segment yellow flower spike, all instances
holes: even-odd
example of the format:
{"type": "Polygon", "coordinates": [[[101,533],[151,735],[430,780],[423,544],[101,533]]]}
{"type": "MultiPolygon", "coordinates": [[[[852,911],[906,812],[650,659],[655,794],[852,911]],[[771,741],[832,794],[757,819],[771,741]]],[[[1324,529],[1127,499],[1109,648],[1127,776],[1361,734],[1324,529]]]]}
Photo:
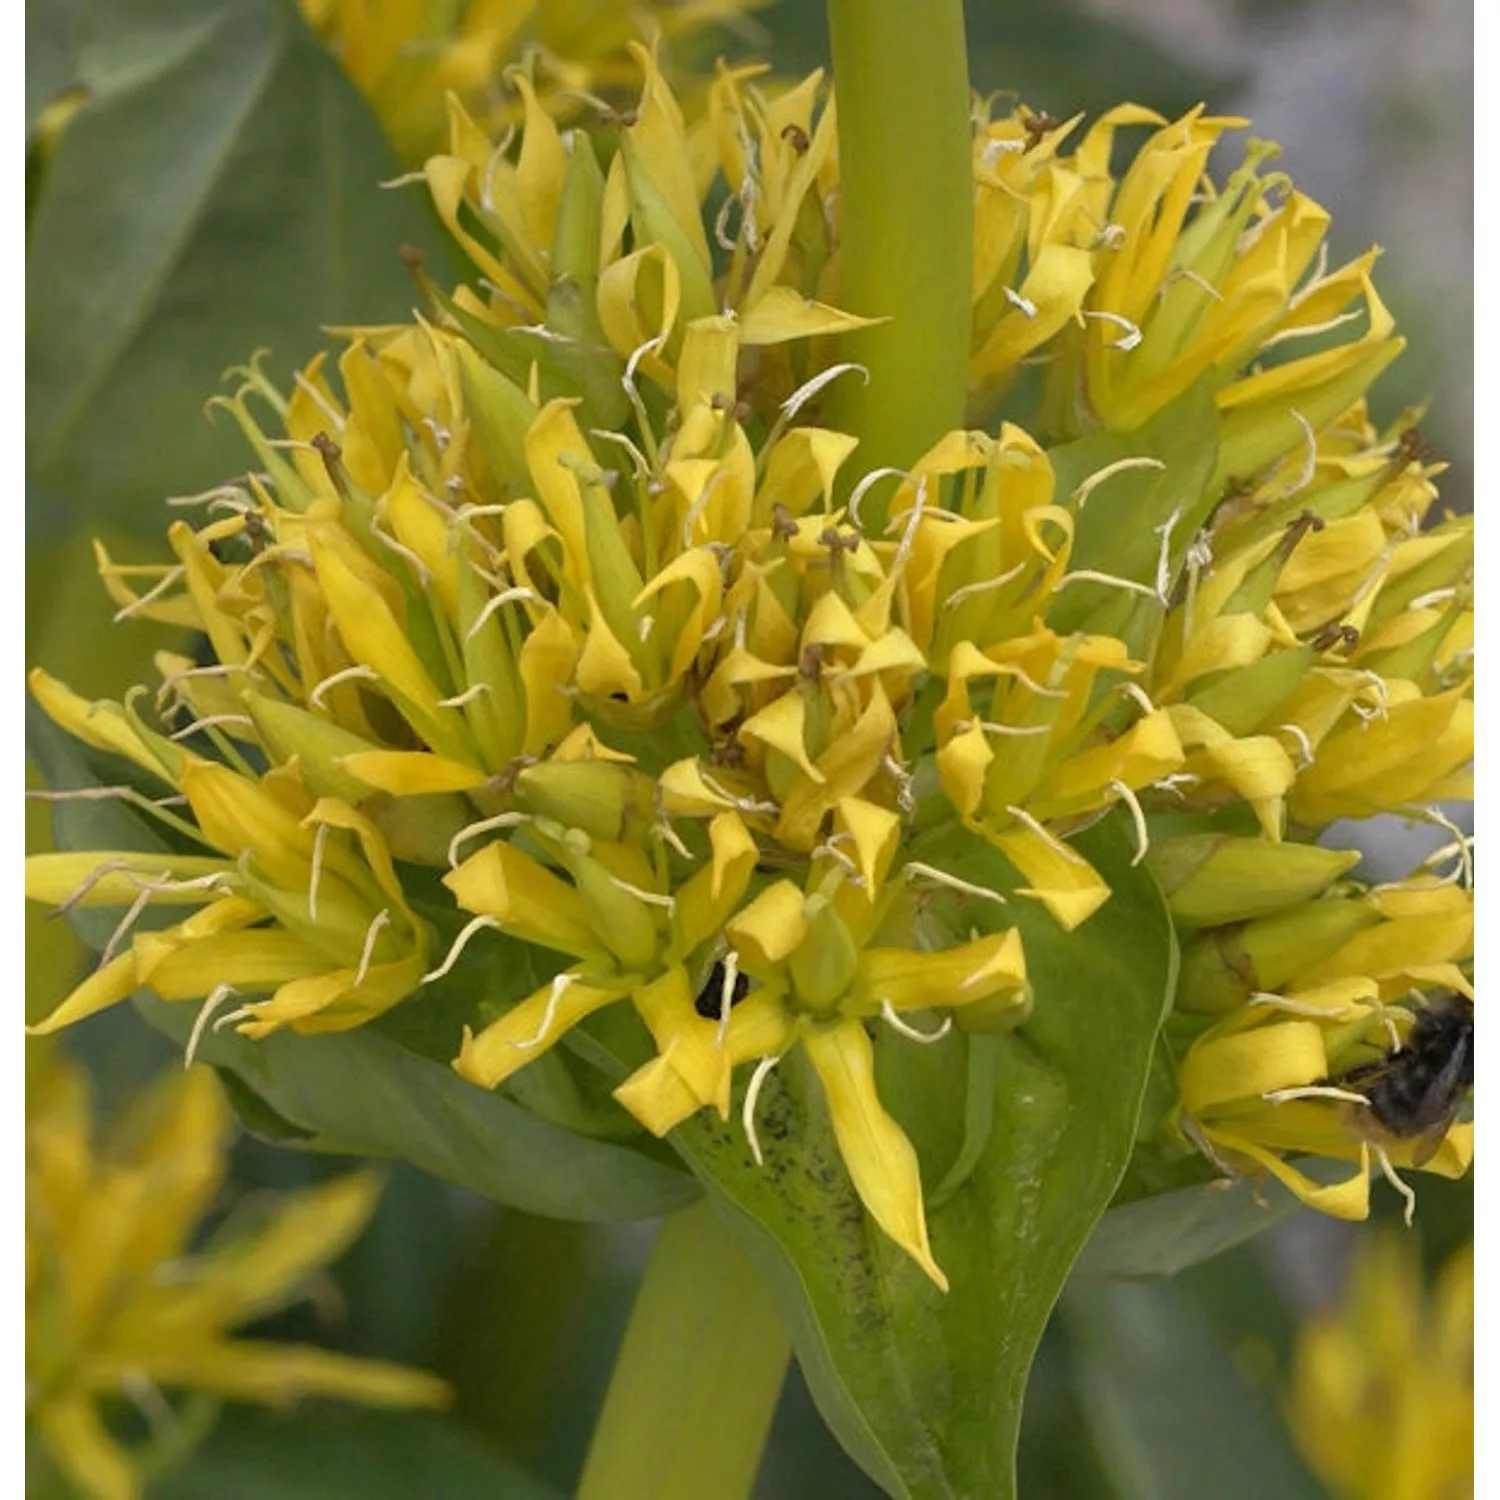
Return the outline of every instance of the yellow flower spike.
{"type": "Polygon", "coordinates": [[[460,1054],[451,1066],[461,1077],[484,1088],[494,1088],[534,1058],[593,1011],[624,998],[621,989],[598,987],[580,978],[578,971],[567,971],[534,992],[476,1035],[465,1026],[460,1054]]]}
{"type": "Polygon", "coordinates": [[[802,1039],[809,1058],[822,1083],[839,1147],[860,1198],[882,1230],[916,1262],[942,1292],[948,1289],[947,1279],[933,1257],[927,1233],[919,1169],[915,1152],[903,1131],[881,1106],[874,1084],[872,1046],[860,1023],[842,1022],[827,1028],[809,1028],[802,1039]]]}

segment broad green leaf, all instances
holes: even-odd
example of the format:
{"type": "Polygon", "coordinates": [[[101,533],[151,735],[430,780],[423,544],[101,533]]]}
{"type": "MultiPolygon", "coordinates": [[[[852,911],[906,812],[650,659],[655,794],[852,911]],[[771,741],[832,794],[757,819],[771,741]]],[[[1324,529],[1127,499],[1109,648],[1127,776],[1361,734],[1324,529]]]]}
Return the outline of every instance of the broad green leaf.
{"type": "Polygon", "coordinates": [[[213,1432],[181,1467],[153,1482],[145,1492],[148,1500],[320,1500],[407,1500],[413,1496],[441,1496],[443,1500],[560,1500],[556,1492],[497,1455],[456,1418],[430,1413],[339,1408],[326,1405],[277,1415],[238,1407],[227,1412],[213,1432]]]}
{"type": "Polygon", "coordinates": [[[1317,1500],[1325,1494],[1295,1452],[1282,1419],[1268,1392],[1249,1383],[1191,1295],[1171,1282],[1071,1286],[1061,1304],[1079,1396],[1094,1445],[1121,1500],[1268,1500],[1317,1500]]]}
{"type": "MultiPolygon", "coordinates": [[[[651,1217],[679,1209],[698,1195],[692,1180],[671,1165],[627,1146],[581,1137],[543,1122],[510,1101],[463,1081],[447,1065],[419,1056],[368,1026],[347,1032],[303,1037],[284,1031],[254,1042],[227,1031],[205,1036],[197,1052],[202,1059],[235,1076],[286,1123],[314,1133],[318,1149],[407,1161],[442,1179],[527,1212],[564,1219],[603,1222],[651,1217]]],[[[147,1020],[184,1045],[196,1015],[192,1005],[166,1004],[144,990],[133,1001],[147,1020]]]]}
{"type": "MultiPolygon", "coordinates": [[[[1170,1276],[1227,1251],[1280,1222],[1302,1208],[1296,1197],[1275,1180],[1216,1179],[1114,1206],[1098,1222],[1073,1269],[1073,1279],[1130,1279],[1170,1276]]],[[[1349,1164],[1315,1158],[1297,1159],[1295,1166],[1315,1181],[1327,1183],[1348,1175],[1349,1164]]]]}
{"type": "MultiPolygon", "coordinates": [[[[283,376],[324,342],[323,325],[404,318],[414,298],[409,276],[395,254],[403,240],[418,243],[440,281],[448,276],[440,234],[420,195],[378,188],[399,170],[370,110],[286,0],[118,0],[91,8],[75,35],[73,79],[89,96],[62,134],[30,225],[27,262],[27,444],[29,473],[73,508],[124,515],[148,505],[154,522],[161,498],[200,489],[247,467],[248,453],[232,421],[206,422],[202,408],[226,367],[267,346],[283,376]]],[[[42,59],[52,89],[52,49],[42,59]]]]}
{"type": "MultiPolygon", "coordinates": [[[[1036,999],[1034,1016],[1022,1029],[994,1045],[992,1122],[988,1140],[969,1175],[929,1217],[933,1248],[953,1287],[946,1298],[874,1227],[854,1193],[831,1133],[819,1087],[797,1051],[766,1081],[757,1116],[766,1165],[755,1167],[740,1129],[722,1126],[704,1111],[671,1136],[769,1279],[821,1412],[849,1453],[893,1495],[903,1497],[1012,1496],[1019,1414],[1033,1353],[1072,1261],[1115,1190],[1130,1152],[1150,1055],[1174,974],[1175,948],[1164,906],[1150,878],[1130,866],[1129,838],[1111,822],[1076,840],[1109,881],[1115,895],[1086,926],[1065,935],[1039,906],[1015,895],[1004,909],[975,901],[962,920],[977,927],[1022,926],[1036,999]]],[[[926,1049],[885,1033],[876,1044],[881,1096],[915,1141],[927,1183],[939,1183],[965,1146],[966,1043],[957,1035],[926,1049]]],[[[1011,891],[1019,882],[1000,857],[971,834],[945,831],[920,857],[971,882],[1011,891]]]]}

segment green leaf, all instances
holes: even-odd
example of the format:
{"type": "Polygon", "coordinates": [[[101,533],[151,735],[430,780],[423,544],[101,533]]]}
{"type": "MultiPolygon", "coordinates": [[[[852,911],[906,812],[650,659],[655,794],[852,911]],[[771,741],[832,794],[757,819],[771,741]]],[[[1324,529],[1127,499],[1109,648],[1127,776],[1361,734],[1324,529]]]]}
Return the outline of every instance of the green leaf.
{"type": "MultiPolygon", "coordinates": [[[[315,1134],[317,1148],[349,1154],[404,1159],[442,1179],[527,1212],[564,1219],[605,1222],[653,1217],[682,1207],[699,1195],[692,1180],[669,1163],[627,1146],[583,1138],[543,1122],[511,1102],[460,1079],[448,1066],[416,1054],[368,1026],[348,1032],[303,1036],[282,1031],[255,1042],[228,1031],[204,1036],[197,1055],[234,1076],[284,1122],[315,1134]]],[[[133,1001],[146,1020],[184,1045],[195,1019],[192,1005],[164,1003],[144,990],[133,1001]]]]}
{"type": "Polygon", "coordinates": [[[231,1409],[186,1463],[148,1486],[146,1500],[308,1500],[405,1500],[414,1495],[442,1496],[442,1500],[560,1500],[556,1492],[497,1455],[454,1418],[432,1413],[351,1409],[322,1405],[282,1415],[241,1408],[231,1409]]]}
{"type": "MultiPolygon", "coordinates": [[[[994,1039],[992,1130],[971,1174],[929,1218],[933,1248],[953,1287],[945,1298],[874,1226],[855,1195],[832,1136],[819,1086],[796,1050],[767,1079],[758,1113],[766,1166],[755,1167],[742,1134],[700,1114],[671,1136],[769,1279],[821,1413],[850,1454],[895,1497],[1011,1496],[1020,1412],[1032,1356],[1070,1265],[1113,1193],[1129,1157],[1153,1042],[1171,991],[1176,950],[1164,905],[1149,877],[1130,866],[1131,842],[1112,821],[1079,837],[1076,844],[1110,882],[1115,895],[1085,927],[1065,935],[1037,904],[1012,895],[1007,907],[963,912],[966,925],[1022,927],[1036,996],[1034,1016],[1018,1033],[994,1039]]],[[[876,1044],[881,1097],[914,1139],[928,1183],[939,1183],[965,1146],[966,1042],[959,1035],[924,1049],[886,1032],[876,1044]]],[[[969,881],[1012,891],[1019,881],[994,850],[966,832],[944,832],[920,857],[969,881]]]]}
{"type": "MultiPolygon", "coordinates": [[[[1303,1207],[1291,1192],[1271,1178],[1259,1182],[1218,1178],[1112,1207],[1099,1221],[1073,1269],[1073,1279],[1128,1279],[1170,1276],[1223,1253],[1289,1217],[1303,1207]]],[[[1319,1183],[1330,1183],[1350,1174],[1350,1165],[1321,1158],[1304,1158],[1293,1165],[1319,1183]]]]}
{"type": "Polygon", "coordinates": [[[1211,1495],[1217,1500],[1319,1500],[1325,1493],[1298,1457],[1270,1394],[1247,1381],[1193,1298],[1173,1283],[1114,1284],[1071,1287],[1061,1303],[1082,1411],[1099,1454],[1121,1500],[1194,1500],[1211,1495]]]}
{"type": "MultiPolygon", "coordinates": [[[[30,226],[27,262],[27,447],[30,472],[46,489],[93,514],[157,508],[164,495],[198,490],[246,467],[248,454],[232,422],[207,423],[201,409],[226,367],[267,346],[283,369],[306,360],[325,340],[320,326],[404,317],[413,299],[410,280],[395,251],[404,240],[420,245],[439,280],[447,274],[441,236],[420,195],[378,188],[399,169],[372,113],[286,0],[121,0],[90,8],[87,27],[78,27],[72,72],[89,97],[61,136],[30,226]]],[[[38,59],[40,93],[55,87],[55,47],[38,59]]]]}

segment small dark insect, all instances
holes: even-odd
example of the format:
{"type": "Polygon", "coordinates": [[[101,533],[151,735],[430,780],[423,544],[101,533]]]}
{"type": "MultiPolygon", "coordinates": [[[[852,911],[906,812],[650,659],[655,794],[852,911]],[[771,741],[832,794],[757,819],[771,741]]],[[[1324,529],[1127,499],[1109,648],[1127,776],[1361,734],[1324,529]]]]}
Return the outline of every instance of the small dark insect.
{"type": "Polygon", "coordinates": [[[1401,469],[1412,463],[1424,464],[1432,458],[1434,450],[1426,440],[1419,427],[1412,425],[1401,432],[1392,460],[1397,469],[1401,469]]]}
{"type": "Polygon", "coordinates": [[[1474,1018],[1472,1001],[1451,993],[1419,1011],[1404,1046],[1376,1062],[1355,1067],[1331,1081],[1365,1096],[1374,1119],[1389,1136],[1421,1142],[1413,1158],[1419,1165],[1435,1152],[1474,1080],[1474,1018]]]}
{"type": "MultiPolygon", "coordinates": [[[[715,961],[695,999],[694,1007],[698,1015],[707,1020],[718,1021],[721,1016],[724,984],[726,975],[722,961],[715,961]]],[[[741,1002],[748,995],[749,979],[745,974],[736,972],[729,1001],[731,1008],[741,1002]]]]}
{"type": "Polygon", "coordinates": [[[794,123],[788,123],[781,132],[781,137],[798,156],[805,155],[810,148],[811,143],[806,131],[794,123]]]}
{"type": "Polygon", "coordinates": [[[247,511],[244,516],[244,528],[241,534],[252,553],[257,555],[264,550],[271,540],[269,531],[264,518],[259,511],[247,511]]]}

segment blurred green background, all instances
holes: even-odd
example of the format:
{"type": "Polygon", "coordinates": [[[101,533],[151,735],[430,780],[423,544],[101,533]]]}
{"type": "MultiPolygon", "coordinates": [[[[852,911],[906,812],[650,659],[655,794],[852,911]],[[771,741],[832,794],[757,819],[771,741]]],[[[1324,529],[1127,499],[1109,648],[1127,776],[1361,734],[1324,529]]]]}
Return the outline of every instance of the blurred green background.
{"type": "MultiPolygon", "coordinates": [[[[415,192],[371,190],[400,170],[369,111],[285,0],[47,0],[27,6],[27,655],[88,693],[116,690],[163,640],[133,623],[110,631],[87,540],[98,532],[125,554],[155,556],[167,496],[192,493],[245,467],[233,422],[203,413],[224,369],[264,346],[280,379],[321,344],[321,326],[403,318],[413,297],[396,245],[418,243],[439,281],[449,278],[442,235],[415,192]],[[44,109],[74,90],[87,100],[46,161],[36,126],[44,109]]],[[[1472,10],[1449,0],[978,0],[969,5],[973,82],[1063,116],[1132,99],[1171,114],[1197,102],[1254,116],[1256,133],[1280,140],[1296,183],[1334,211],[1334,256],[1385,245],[1378,282],[1411,346],[1378,393],[1381,415],[1431,395],[1426,434],[1452,467],[1441,483],[1447,506],[1472,505],[1472,10]]],[[[530,1499],[571,1493],[653,1228],[608,1229],[532,1220],[395,1166],[377,1220],[320,1298],[264,1331],[436,1368],[458,1387],[457,1411],[442,1417],[307,1408],[288,1416],[233,1412],[185,1467],[150,1490],[160,1500],[377,1500],[420,1494],[530,1499]]],[[[1030,1499],[1183,1500],[1323,1494],[1294,1452],[1278,1409],[1295,1322],[1336,1295],[1359,1229],[1300,1214],[1260,1239],[1168,1282],[1076,1283],[1054,1319],[1033,1377],[1022,1449],[1022,1493],[1030,1499]]],[[[762,1500],[877,1495],[826,1433],[793,1371],[756,1492],[762,1500]]],[[[69,1038],[97,1075],[105,1099],[122,1097],[171,1056],[163,1039],[127,1013],[103,1016],[69,1038]]],[[[755,14],[760,50],[788,75],[827,61],[821,3],[777,0],[755,14]]],[[[1472,1234],[1472,1185],[1424,1179],[1418,1232],[1430,1264],[1472,1234]]],[[[236,1157],[236,1192],[307,1181],[344,1165],[244,1140],[236,1157]]],[[[38,920],[28,930],[28,1008],[57,995],[78,952],[38,920]]],[[[32,807],[29,848],[46,836],[45,809],[32,807]]]]}

